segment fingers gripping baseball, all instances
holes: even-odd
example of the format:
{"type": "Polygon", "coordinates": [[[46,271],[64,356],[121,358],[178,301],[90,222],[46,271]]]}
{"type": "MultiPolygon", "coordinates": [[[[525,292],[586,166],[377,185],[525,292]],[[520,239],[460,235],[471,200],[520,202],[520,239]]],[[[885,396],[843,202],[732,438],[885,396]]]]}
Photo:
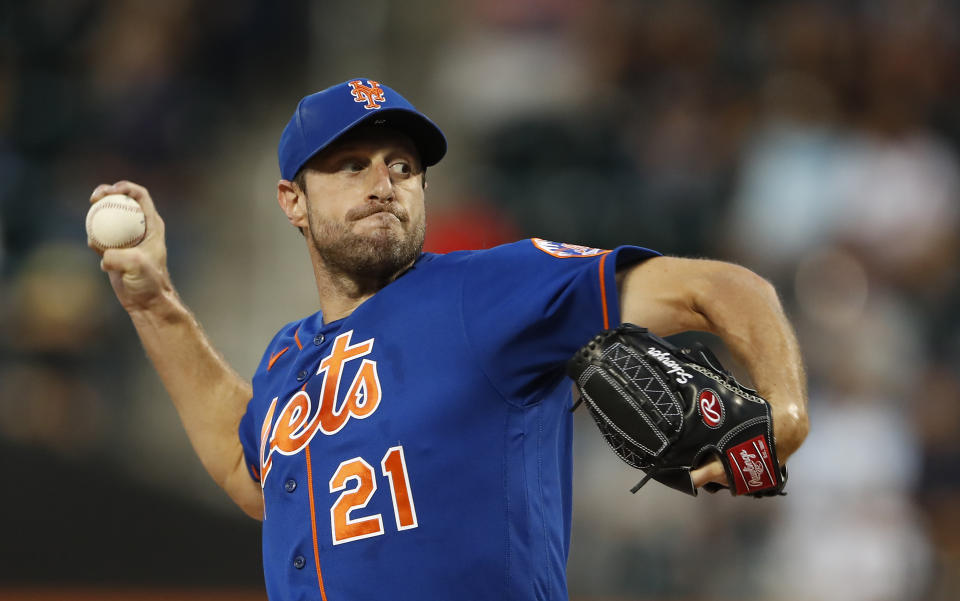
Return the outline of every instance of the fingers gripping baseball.
{"type": "Polygon", "coordinates": [[[97,187],[91,195],[90,202],[95,203],[109,194],[122,194],[134,199],[143,210],[146,227],[145,236],[139,244],[130,248],[114,248],[101,251],[88,240],[88,245],[102,255],[101,269],[108,273],[112,287],[124,308],[129,311],[147,308],[167,290],[171,289],[166,263],[166,248],[164,234],[164,224],[156,210],[149,192],[143,187],[128,181],[120,181],[110,185],[104,184],[97,187]]]}
{"type": "Polygon", "coordinates": [[[113,194],[125,195],[137,201],[144,213],[146,224],[146,235],[141,245],[146,243],[152,239],[159,240],[163,245],[164,225],[162,220],[157,212],[149,192],[144,187],[125,180],[121,180],[113,184],[102,184],[96,187],[90,197],[90,203],[94,204],[106,196],[113,194]]]}

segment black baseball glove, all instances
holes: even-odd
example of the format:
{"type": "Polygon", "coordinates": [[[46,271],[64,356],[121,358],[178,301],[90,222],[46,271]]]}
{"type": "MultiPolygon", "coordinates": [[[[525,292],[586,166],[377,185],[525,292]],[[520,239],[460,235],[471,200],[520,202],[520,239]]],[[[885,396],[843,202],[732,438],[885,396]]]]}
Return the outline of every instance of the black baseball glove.
{"type": "MultiPolygon", "coordinates": [[[[573,409],[584,401],[606,440],[626,463],[645,472],[647,476],[631,490],[635,492],[651,478],[693,496],[698,494],[689,473],[715,456],[722,461],[733,495],[768,496],[782,494],[787,472],[777,461],[770,405],[753,390],[739,384],[706,347],[698,344],[695,349],[681,349],[633,324],[624,324],[598,334],[569,360],[566,371],[580,390],[580,399],[573,409]]],[[[715,483],[703,487],[712,493],[722,487],[715,483]]]]}

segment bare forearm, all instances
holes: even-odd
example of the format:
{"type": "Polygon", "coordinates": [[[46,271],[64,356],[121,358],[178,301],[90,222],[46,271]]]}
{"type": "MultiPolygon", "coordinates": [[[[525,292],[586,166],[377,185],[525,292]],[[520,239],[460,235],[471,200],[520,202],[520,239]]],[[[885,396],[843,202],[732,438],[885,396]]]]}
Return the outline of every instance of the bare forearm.
{"type": "Polygon", "coordinates": [[[101,253],[101,269],[107,273],[118,300],[128,313],[151,360],[172,399],[191,442],[207,471],[241,508],[254,518],[262,517],[262,497],[259,485],[247,475],[242,448],[237,430],[251,393],[251,386],[236,374],[210,343],[198,322],[182,302],[173,287],[166,264],[165,224],[157,212],[150,194],[143,186],[124,180],[111,184],[100,184],[91,195],[90,202],[95,203],[109,194],[123,194],[136,201],[144,213],[145,237],[134,247],[100,250],[90,241],[91,247],[101,253]]]}
{"type": "Polygon", "coordinates": [[[708,330],[718,335],[740,363],[746,367],[758,391],[771,405],[776,433],[778,451],[783,461],[801,445],[808,431],[806,379],[799,347],[792,328],[785,315],[775,290],[769,283],[746,269],[732,266],[714,275],[695,297],[694,309],[704,317],[708,330]]]}
{"type": "Polygon", "coordinates": [[[130,316],[146,351],[171,398],[177,410],[192,444],[206,469],[220,486],[226,488],[225,483],[243,460],[237,429],[251,395],[251,387],[226,362],[211,344],[197,321],[172,289],[168,288],[148,309],[131,311],[130,316]]]}
{"type": "Polygon", "coordinates": [[[740,363],[746,367],[757,389],[771,404],[778,451],[782,462],[799,447],[808,432],[805,374],[796,338],[772,286],[750,270],[733,264],[716,261],[662,257],[649,260],[618,274],[623,319],[647,327],[656,334],[664,336],[690,330],[711,332],[719,336],[740,363]]]}

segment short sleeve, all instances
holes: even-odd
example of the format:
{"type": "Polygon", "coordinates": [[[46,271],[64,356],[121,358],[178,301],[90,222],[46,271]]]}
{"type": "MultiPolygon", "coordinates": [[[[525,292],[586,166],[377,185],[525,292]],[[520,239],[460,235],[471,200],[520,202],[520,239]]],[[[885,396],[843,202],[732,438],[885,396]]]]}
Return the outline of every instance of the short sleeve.
{"type": "Polygon", "coordinates": [[[258,391],[262,392],[264,385],[264,380],[274,359],[283,352],[278,353],[277,348],[285,335],[289,335],[296,322],[284,326],[273,338],[267,347],[263,355],[253,378],[253,397],[248,403],[246,411],[242,417],[238,429],[238,434],[244,454],[248,474],[256,481],[260,483],[260,452],[261,430],[265,415],[262,403],[257,403],[258,391]]]}
{"type": "Polygon", "coordinates": [[[617,269],[659,255],[654,251],[636,246],[622,246],[611,251],[548,241],[535,238],[478,252],[471,257],[464,276],[462,293],[463,321],[466,337],[491,382],[510,403],[525,404],[538,402],[542,390],[564,377],[565,362],[598,331],[620,324],[619,301],[615,278],[617,269]]]}
{"type": "Polygon", "coordinates": [[[260,482],[260,478],[259,441],[256,433],[257,429],[257,417],[252,409],[252,403],[248,403],[247,410],[241,420],[239,427],[238,432],[244,455],[248,473],[255,481],[260,482]]]}

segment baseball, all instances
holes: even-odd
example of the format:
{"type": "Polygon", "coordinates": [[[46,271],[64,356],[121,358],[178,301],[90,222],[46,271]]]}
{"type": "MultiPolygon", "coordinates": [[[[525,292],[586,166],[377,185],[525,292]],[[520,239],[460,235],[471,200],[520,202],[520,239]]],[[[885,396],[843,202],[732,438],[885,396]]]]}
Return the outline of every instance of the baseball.
{"type": "Polygon", "coordinates": [[[115,194],[106,196],[91,206],[86,217],[86,230],[89,239],[94,246],[101,250],[116,248],[128,248],[136,245],[141,242],[145,235],[145,217],[140,205],[133,199],[123,194],[115,194]]]}

